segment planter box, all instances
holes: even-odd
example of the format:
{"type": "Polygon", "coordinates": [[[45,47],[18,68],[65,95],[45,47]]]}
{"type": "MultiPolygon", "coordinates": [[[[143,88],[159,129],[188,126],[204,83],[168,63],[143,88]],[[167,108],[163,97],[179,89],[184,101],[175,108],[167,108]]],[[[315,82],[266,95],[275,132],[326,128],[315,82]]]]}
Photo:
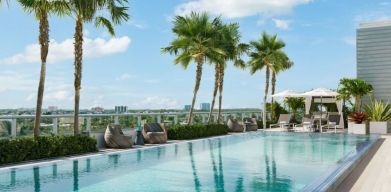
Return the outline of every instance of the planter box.
{"type": "Polygon", "coordinates": [[[349,122],[348,125],[348,133],[357,134],[368,134],[368,131],[366,123],[358,124],[349,122]]]}
{"type": "Polygon", "coordinates": [[[96,139],[97,143],[97,147],[98,149],[105,148],[106,146],[106,144],[104,138],[104,133],[90,133],[90,136],[96,139]]]}
{"type": "Polygon", "coordinates": [[[385,121],[383,122],[370,122],[370,133],[373,134],[387,134],[391,132],[390,127],[391,129],[390,123],[385,121]]]}

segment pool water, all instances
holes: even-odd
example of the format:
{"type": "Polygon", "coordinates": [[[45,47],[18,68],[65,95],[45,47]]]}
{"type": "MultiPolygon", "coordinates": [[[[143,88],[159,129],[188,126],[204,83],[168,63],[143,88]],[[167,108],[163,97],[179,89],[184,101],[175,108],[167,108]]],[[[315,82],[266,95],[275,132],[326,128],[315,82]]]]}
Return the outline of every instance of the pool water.
{"type": "Polygon", "coordinates": [[[144,149],[136,149],[123,152],[80,158],[52,163],[46,163],[39,166],[0,170],[0,191],[70,191],[93,192],[152,191],[168,191],[172,192],[203,191],[299,191],[323,176],[336,166],[349,155],[356,154],[363,145],[367,145],[374,138],[367,136],[360,136],[344,134],[290,133],[276,133],[256,132],[199,140],[144,149]]]}

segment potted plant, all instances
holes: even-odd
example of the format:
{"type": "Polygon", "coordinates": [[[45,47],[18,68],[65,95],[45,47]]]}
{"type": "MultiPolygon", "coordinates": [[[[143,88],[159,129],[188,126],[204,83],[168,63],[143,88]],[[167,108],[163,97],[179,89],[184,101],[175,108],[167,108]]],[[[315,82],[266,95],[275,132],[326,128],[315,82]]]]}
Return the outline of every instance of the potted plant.
{"type": "Polygon", "coordinates": [[[365,104],[364,109],[368,115],[368,119],[370,120],[369,128],[369,132],[371,133],[380,134],[385,134],[390,133],[390,129],[391,127],[389,121],[391,118],[391,105],[380,100],[372,100],[371,104],[370,105],[366,105],[365,104]]]}
{"type": "Polygon", "coordinates": [[[348,117],[349,121],[348,128],[348,133],[359,134],[367,134],[368,132],[366,121],[367,119],[367,114],[363,112],[352,112],[348,117]]]}

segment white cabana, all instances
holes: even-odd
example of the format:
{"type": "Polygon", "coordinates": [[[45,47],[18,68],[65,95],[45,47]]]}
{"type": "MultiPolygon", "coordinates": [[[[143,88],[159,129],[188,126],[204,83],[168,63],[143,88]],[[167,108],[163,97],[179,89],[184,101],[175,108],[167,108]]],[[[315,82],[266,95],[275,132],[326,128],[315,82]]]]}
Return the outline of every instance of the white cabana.
{"type": "Polygon", "coordinates": [[[306,98],[305,101],[305,110],[306,114],[309,114],[312,102],[317,103],[336,103],[337,109],[341,117],[339,123],[339,127],[344,127],[344,124],[342,110],[342,102],[341,100],[337,100],[338,93],[329,89],[323,88],[318,88],[311,91],[306,92],[300,95],[306,98]]]}
{"type": "Polygon", "coordinates": [[[342,111],[343,106],[342,105],[342,101],[337,99],[338,93],[329,89],[325,88],[318,88],[304,93],[300,93],[290,90],[286,90],[272,95],[272,97],[279,97],[283,98],[292,97],[304,97],[305,99],[305,114],[309,114],[310,112],[312,102],[313,103],[335,103],[337,107],[338,112],[341,116],[339,124],[338,128],[339,127],[344,127],[344,123],[342,111]]]}

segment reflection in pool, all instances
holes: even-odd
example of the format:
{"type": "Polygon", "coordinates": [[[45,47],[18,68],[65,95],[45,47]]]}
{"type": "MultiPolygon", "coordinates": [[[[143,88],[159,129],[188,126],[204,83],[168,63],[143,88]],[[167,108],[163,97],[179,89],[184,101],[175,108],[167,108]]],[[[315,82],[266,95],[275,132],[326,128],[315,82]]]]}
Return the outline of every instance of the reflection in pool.
{"type": "Polygon", "coordinates": [[[343,134],[286,133],[272,133],[258,132],[256,133],[242,134],[168,145],[146,149],[138,149],[122,152],[63,161],[56,163],[47,163],[39,166],[0,170],[0,191],[131,191],[246,191],[298,191],[314,181],[336,165],[349,154],[355,153],[362,146],[367,144],[372,138],[368,136],[358,136],[343,134]]]}

